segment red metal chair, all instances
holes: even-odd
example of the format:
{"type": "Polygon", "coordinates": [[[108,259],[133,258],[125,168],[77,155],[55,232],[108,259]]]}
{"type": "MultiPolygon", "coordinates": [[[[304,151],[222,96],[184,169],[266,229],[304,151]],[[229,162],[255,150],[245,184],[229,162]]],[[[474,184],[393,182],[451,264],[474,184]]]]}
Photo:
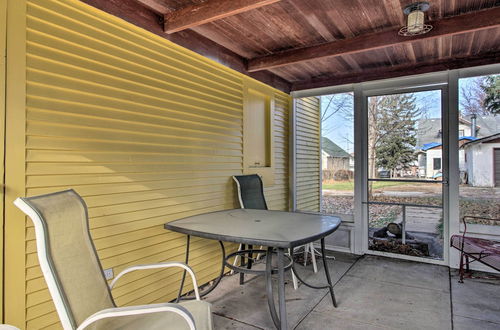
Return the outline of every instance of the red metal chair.
{"type": "Polygon", "coordinates": [[[459,282],[463,284],[463,280],[465,271],[470,272],[469,264],[475,261],[480,262],[500,272],[500,242],[487,239],[470,237],[466,236],[467,230],[467,219],[495,221],[500,221],[500,219],[492,219],[483,217],[469,216],[465,216],[462,220],[464,224],[464,231],[462,235],[453,235],[450,242],[451,246],[459,250],[461,254],[460,257],[460,266],[459,270],[460,278],[459,282]]]}

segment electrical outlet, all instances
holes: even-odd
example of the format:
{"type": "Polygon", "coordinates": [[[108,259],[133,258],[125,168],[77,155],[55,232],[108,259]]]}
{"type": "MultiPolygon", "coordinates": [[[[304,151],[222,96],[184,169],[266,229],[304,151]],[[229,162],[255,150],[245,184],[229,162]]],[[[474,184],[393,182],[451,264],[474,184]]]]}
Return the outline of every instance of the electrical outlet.
{"type": "Polygon", "coordinates": [[[108,280],[112,279],[114,277],[113,270],[112,268],[108,268],[110,269],[105,269],[104,271],[105,279],[108,280]]]}

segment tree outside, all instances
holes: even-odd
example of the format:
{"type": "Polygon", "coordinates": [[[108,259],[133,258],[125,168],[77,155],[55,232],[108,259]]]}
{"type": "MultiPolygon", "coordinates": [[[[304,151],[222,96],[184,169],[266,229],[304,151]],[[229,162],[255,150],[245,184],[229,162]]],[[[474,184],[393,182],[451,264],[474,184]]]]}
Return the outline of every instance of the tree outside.
{"type": "Polygon", "coordinates": [[[460,98],[459,102],[460,106],[460,112],[462,116],[476,115],[483,116],[500,113],[500,75],[493,75],[489,76],[484,76],[465,79],[467,83],[462,85],[460,89],[460,98]]]}
{"type": "Polygon", "coordinates": [[[494,76],[487,76],[481,87],[484,90],[485,96],[483,103],[484,108],[491,113],[496,114],[500,114],[500,75],[494,76]]]}
{"type": "Polygon", "coordinates": [[[369,100],[369,161],[369,169],[370,177],[374,178],[378,177],[377,170],[382,168],[389,171],[391,178],[403,175],[403,171],[408,169],[412,165],[416,159],[415,149],[416,145],[416,126],[417,118],[421,115],[422,111],[417,105],[416,97],[412,94],[396,94],[372,97],[369,100]]]}

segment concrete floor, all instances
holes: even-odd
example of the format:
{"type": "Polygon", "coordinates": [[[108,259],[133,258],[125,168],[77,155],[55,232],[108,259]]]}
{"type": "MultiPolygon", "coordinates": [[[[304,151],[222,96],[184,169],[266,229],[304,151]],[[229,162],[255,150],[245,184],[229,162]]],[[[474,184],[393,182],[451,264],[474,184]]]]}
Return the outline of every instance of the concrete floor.
{"type": "MultiPolygon", "coordinates": [[[[347,254],[335,253],[336,260],[329,261],[329,266],[339,307],[333,308],[327,289],[316,290],[300,285],[298,290],[294,290],[289,277],[286,286],[286,299],[289,329],[404,329],[495,329],[500,330],[500,280],[466,279],[464,284],[459,284],[456,272],[445,267],[372,256],[357,257],[347,254]]],[[[248,276],[244,286],[238,285],[238,276],[227,276],[213,293],[209,294],[206,299],[213,304],[215,329],[274,329],[268,310],[264,279],[248,276]]],[[[312,267],[299,267],[299,272],[312,283],[321,284],[325,279],[322,266],[317,274],[312,273],[312,267]]]]}

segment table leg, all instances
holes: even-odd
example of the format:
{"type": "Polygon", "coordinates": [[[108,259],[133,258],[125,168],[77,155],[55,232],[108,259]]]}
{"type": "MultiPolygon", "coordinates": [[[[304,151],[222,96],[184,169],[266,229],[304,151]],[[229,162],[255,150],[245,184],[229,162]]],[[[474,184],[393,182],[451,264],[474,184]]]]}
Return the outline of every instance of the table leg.
{"type": "Polygon", "coordinates": [[[280,324],[280,330],[287,330],[287,317],[286,313],[285,294],[284,271],[284,248],[278,248],[277,251],[278,265],[277,263],[278,271],[278,292],[279,302],[280,324]]]}
{"type": "MultiPolygon", "coordinates": [[[[243,252],[240,257],[240,267],[243,267],[245,264],[245,260],[243,252]]],[[[240,276],[239,283],[240,285],[244,284],[244,273],[240,273],[239,276],[240,276]]],[[[244,250],[246,249],[246,245],[244,244],[242,244],[242,250],[244,250]]]]}
{"type": "Polygon", "coordinates": [[[273,248],[268,246],[266,256],[266,270],[265,274],[266,278],[266,290],[269,310],[274,324],[279,330],[280,322],[276,310],[274,302],[273,290],[272,281],[272,262],[273,248]]]}
{"type": "Polygon", "coordinates": [[[221,269],[219,275],[219,276],[215,281],[210,288],[205,291],[201,293],[200,292],[200,297],[204,297],[205,296],[215,289],[217,287],[224,276],[225,264],[225,248],[222,241],[219,241],[219,242],[221,249],[221,254],[222,258],[221,263],[221,269]]]}
{"type": "MultiPolygon", "coordinates": [[[[182,293],[186,276],[186,270],[184,270],[180,285],[180,286],[177,297],[175,302],[178,303],[180,300],[182,293]]],[[[187,239],[186,244],[185,260],[185,264],[188,265],[189,257],[190,239],[190,235],[187,235],[186,238],[187,239]]]]}
{"type": "MultiPolygon", "coordinates": [[[[253,253],[251,252],[248,253],[247,264],[247,269],[251,269],[252,268],[253,260],[252,261],[253,257],[253,253]]],[[[248,250],[252,251],[253,247],[253,245],[248,245],[248,250]]]]}
{"type": "Polygon", "coordinates": [[[321,240],[321,251],[324,268],[327,280],[330,293],[334,307],[337,307],[337,304],[330,275],[328,266],[326,258],[325,243],[325,241],[323,237],[321,240]]]}
{"type": "MultiPolygon", "coordinates": [[[[224,276],[225,264],[225,248],[222,241],[219,242],[221,249],[221,269],[218,277],[212,284],[208,289],[201,293],[200,292],[200,297],[204,297],[215,289],[219,284],[224,276]]],[[[186,276],[186,272],[184,269],[179,290],[178,295],[175,301],[177,304],[181,300],[192,300],[196,297],[181,297],[185,281],[186,276]]],[[[188,265],[189,257],[190,237],[191,236],[187,235],[187,239],[185,259],[185,264],[188,265]]]]}

